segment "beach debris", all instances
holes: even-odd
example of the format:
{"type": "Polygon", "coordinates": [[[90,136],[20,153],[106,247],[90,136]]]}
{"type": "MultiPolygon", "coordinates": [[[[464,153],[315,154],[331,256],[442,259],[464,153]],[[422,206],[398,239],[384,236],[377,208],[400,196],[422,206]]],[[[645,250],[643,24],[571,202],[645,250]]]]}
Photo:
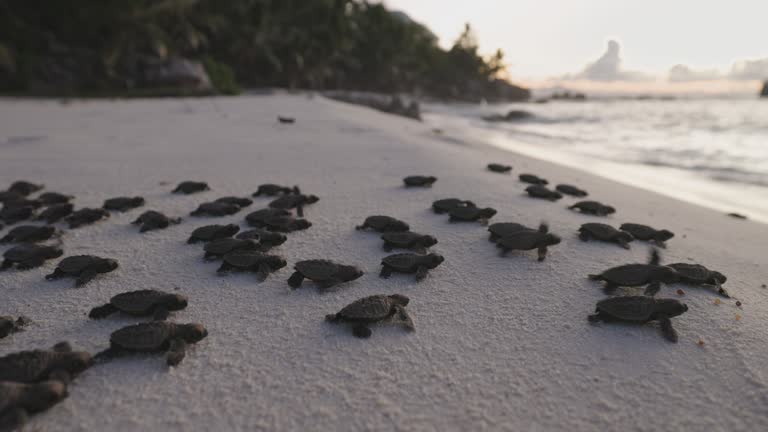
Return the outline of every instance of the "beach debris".
{"type": "Polygon", "coordinates": [[[195,323],[185,324],[179,324],[166,321],[153,321],[146,323],[141,323],[124,327],[112,333],[110,339],[110,347],[95,356],[96,361],[104,361],[132,353],[166,353],[166,363],[170,366],[176,366],[184,359],[188,346],[204,339],[209,334],[202,324],[195,323]]]}
{"type": "Polygon", "coordinates": [[[244,271],[255,272],[259,281],[264,281],[270,273],[274,272],[286,266],[287,263],[285,259],[276,255],[268,255],[257,251],[245,250],[237,250],[223,255],[223,261],[220,267],[216,272],[223,273],[231,271],[244,271]]]}
{"type": "Polygon", "coordinates": [[[211,190],[207,183],[203,182],[189,181],[184,181],[179,183],[172,193],[190,194],[211,190]]]}
{"type": "Polygon", "coordinates": [[[253,197],[258,197],[263,195],[268,196],[273,196],[285,194],[290,194],[294,193],[294,188],[279,185],[275,184],[263,184],[258,187],[257,191],[252,194],[253,197]]]}
{"type": "Polygon", "coordinates": [[[241,210],[241,207],[235,204],[222,202],[206,202],[199,205],[197,209],[191,212],[190,215],[195,216],[202,216],[221,217],[235,214],[241,210]]]}
{"type": "Polygon", "coordinates": [[[316,195],[307,195],[301,194],[297,187],[294,194],[285,195],[278,198],[269,203],[270,208],[286,209],[287,210],[295,208],[297,212],[297,216],[302,217],[304,216],[303,208],[307,205],[312,204],[320,200],[316,195]]]}
{"type": "Polygon", "coordinates": [[[630,233],[636,240],[649,241],[662,248],[666,248],[665,242],[675,236],[674,232],[664,229],[658,230],[646,225],[631,223],[625,223],[620,226],[620,230],[630,233]]]}
{"type": "Polygon", "coordinates": [[[22,316],[15,318],[8,316],[0,316],[0,339],[4,338],[13,333],[21,331],[27,325],[32,321],[29,318],[22,316]]]}
{"type": "Polygon", "coordinates": [[[739,308],[741,308],[742,307],[742,303],[740,301],[736,301],[735,306],[739,308]]]}
{"type": "Polygon", "coordinates": [[[251,226],[257,228],[264,228],[271,231],[286,232],[290,232],[307,229],[313,225],[305,219],[297,219],[292,216],[291,212],[283,209],[266,208],[251,213],[246,216],[246,222],[251,226]]]}
{"type": "Polygon", "coordinates": [[[56,235],[56,228],[49,226],[23,225],[11,229],[4,237],[0,238],[0,243],[31,243],[45,241],[56,235]]]}
{"type": "Polygon", "coordinates": [[[549,182],[545,179],[544,179],[532,174],[523,173],[518,176],[519,180],[522,182],[528,183],[536,185],[547,185],[549,182]]]}
{"type": "Polygon", "coordinates": [[[208,225],[200,227],[194,230],[187,241],[187,243],[191,244],[199,242],[206,242],[231,237],[239,232],[240,228],[238,225],[232,224],[226,225],[208,225]]]}
{"type": "Polygon", "coordinates": [[[26,270],[42,266],[46,260],[52,259],[60,257],[63,253],[62,249],[57,246],[44,246],[32,244],[20,244],[9,249],[3,254],[4,260],[0,266],[0,271],[6,270],[15,265],[20,270],[26,270]]]}
{"type": "Polygon", "coordinates": [[[104,201],[102,208],[112,211],[125,212],[145,205],[145,198],[138,196],[134,197],[121,197],[111,198],[104,201]]]}
{"type": "Polygon", "coordinates": [[[294,266],[295,271],[288,280],[289,286],[293,289],[299,288],[305,278],[315,282],[320,289],[324,290],[345,282],[349,282],[357,279],[365,273],[355,266],[341,264],[328,260],[316,259],[297,262],[294,266]]]}
{"type": "Polygon", "coordinates": [[[675,299],[658,299],[646,296],[620,296],[606,299],[597,302],[595,314],[588,316],[589,321],[594,323],[602,321],[607,322],[618,320],[626,322],[645,323],[652,321],[659,321],[661,325],[661,332],[666,339],[672,342],[678,342],[678,336],[673,327],[670,319],[685,313],[688,309],[687,305],[675,299]]]}
{"type": "Polygon", "coordinates": [[[204,247],[205,254],[204,259],[208,261],[219,259],[228,253],[238,250],[246,250],[255,251],[260,250],[260,245],[256,241],[247,239],[224,238],[208,242],[204,247]]]}
{"type": "Polygon", "coordinates": [[[33,217],[34,213],[34,208],[29,206],[9,206],[7,202],[0,211],[0,221],[1,221],[8,225],[12,225],[19,222],[27,220],[33,217]]]}
{"type": "Polygon", "coordinates": [[[558,184],[555,189],[559,192],[570,196],[579,197],[583,197],[588,196],[588,192],[577,187],[569,184],[558,184]]]}
{"type": "Polygon", "coordinates": [[[11,431],[22,430],[27,421],[30,414],[43,412],[65,399],[68,395],[66,384],[59,381],[48,381],[31,384],[0,381],[0,431],[11,431]]]}
{"type": "Polygon", "coordinates": [[[612,293],[619,287],[634,287],[647,285],[645,292],[646,296],[653,296],[661,289],[661,283],[671,284],[680,281],[680,274],[673,268],[667,266],[659,265],[660,257],[657,250],[653,248],[648,264],[631,264],[623,265],[611,268],[599,274],[593,274],[589,275],[590,279],[605,282],[605,291],[608,295],[612,293]]]}
{"type": "Polygon", "coordinates": [[[677,271],[680,277],[679,282],[695,286],[711,288],[715,289],[717,293],[726,298],[730,298],[729,294],[721,285],[726,282],[727,277],[719,272],[711,270],[702,265],[685,263],[675,263],[666,265],[677,271]]]}
{"type": "Polygon", "coordinates": [[[676,294],[680,296],[684,296],[685,294],[685,292],[681,289],[677,289],[676,294]]]}
{"type": "Polygon", "coordinates": [[[438,180],[437,177],[429,176],[413,175],[413,176],[404,177],[403,181],[406,187],[430,187],[438,180]]]}
{"type": "Polygon", "coordinates": [[[284,234],[273,232],[263,229],[256,228],[242,232],[235,237],[238,239],[248,239],[258,241],[261,247],[261,251],[265,251],[273,247],[281,245],[288,239],[284,234]]]}
{"type": "Polygon", "coordinates": [[[24,383],[35,383],[53,379],[68,383],[75,377],[93,365],[93,359],[90,353],[79,351],[74,351],[68,342],[60,342],[50,349],[22,351],[9,354],[0,358],[0,381],[10,381],[24,383]]]}
{"type": "Polygon", "coordinates": [[[455,207],[449,211],[449,222],[479,222],[483,225],[487,225],[490,218],[492,218],[498,211],[492,208],[464,207],[455,207]]]}
{"type": "Polygon", "coordinates": [[[36,199],[41,202],[43,206],[48,206],[56,204],[62,204],[67,203],[73,199],[74,199],[74,196],[59,193],[55,192],[47,192],[40,194],[36,199]]]}
{"type": "Polygon", "coordinates": [[[584,214],[589,214],[599,216],[606,216],[610,214],[615,213],[615,208],[601,203],[596,201],[581,201],[567,208],[577,210],[584,214]]]}
{"type": "Polygon", "coordinates": [[[291,117],[278,116],[277,118],[279,123],[284,124],[291,124],[295,123],[295,118],[291,117]]]}
{"type": "Polygon", "coordinates": [[[437,239],[430,235],[425,235],[408,231],[404,232],[389,232],[382,234],[381,238],[384,242],[383,249],[388,252],[396,248],[403,249],[410,249],[422,254],[426,253],[426,249],[438,243],[437,239]]]}
{"type": "Polygon", "coordinates": [[[9,187],[7,191],[16,194],[23,196],[27,196],[43,189],[44,185],[40,184],[36,184],[26,181],[16,181],[9,187]]]}
{"type": "Polygon", "coordinates": [[[697,345],[701,347],[704,347],[705,345],[705,343],[703,339],[699,338],[697,342],[697,345]]]}
{"type": "Polygon", "coordinates": [[[512,169],[512,167],[513,166],[496,163],[491,163],[487,165],[487,169],[490,171],[497,173],[510,173],[512,169]]]}
{"type": "Polygon", "coordinates": [[[559,244],[561,241],[560,237],[549,232],[549,228],[547,224],[542,222],[537,230],[528,228],[507,234],[498,239],[496,242],[497,247],[501,249],[500,256],[506,256],[507,253],[514,250],[521,250],[525,251],[530,250],[537,249],[538,255],[538,261],[544,261],[548,251],[548,247],[559,244]]]}
{"type": "Polygon", "coordinates": [[[326,320],[332,323],[347,323],[351,325],[353,334],[359,338],[367,338],[371,336],[372,332],[368,325],[387,320],[395,320],[409,331],[415,331],[414,323],[405,308],[409,303],[410,299],[406,296],[399,294],[391,295],[375,295],[362,298],[355,301],[346,306],[336,313],[327,315],[326,320]]]}
{"type": "Polygon", "coordinates": [[[728,213],[727,215],[733,218],[745,220],[748,219],[747,216],[744,215],[739,213],[728,213]]]}
{"type": "Polygon", "coordinates": [[[551,190],[545,186],[541,185],[530,185],[525,190],[531,198],[536,198],[545,199],[553,202],[559,200],[564,196],[562,194],[556,191],[551,190]]]}
{"type": "Polygon", "coordinates": [[[488,228],[489,233],[490,231],[489,241],[494,242],[498,241],[501,238],[515,233],[519,231],[526,230],[532,230],[530,228],[518,223],[505,222],[501,223],[497,223],[491,224],[488,228]]]}
{"type": "Polygon", "coordinates": [[[171,218],[160,212],[152,210],[150,210],[143,213],[135,220],[131,224],[140,226],[140,232],[142,233],[154,230],[164,229],[173,224],[173,225],[181,223],[181,218],[171,218]]]}
{"type": "Polygon", "coordinates": [[[721,304],[721,300],[718,298],[716,298],[713,302],[714,305],[719,305],[721,304]]]}
{"type": "Polygon", "coordinates": [[[77,255],[68,257],[60,261],[53,273],[44,277],[48,280],[54,280],[66,277],[76,277],[75,287],[80,287],[84,285],[100,274],[110,273],[119,267],[117,260],[89,255],[77,255]]]}
{"type": "Polygon", "coordinates": [[[237,205],[238,207],[243,208],[247,207],[253,204],[253,200],[244,197],[227,196],[216,199],[214,202],[221,203],[237,205]]]}
{"type": "Polygon", "coordinates": [[[110,218],[110,213],[104,209],[98,208],[83,208],[72,213],[68,216],[65,219],[71,229],[77,228],[82,226],[89,225],[106,218],[110,218]]]}
{"type": "Polygon", "coordinates": [[[408,224],[393,217],[380,215],[374,215],[366,218],[363,224],[356,227],[356,230],[371,230],[384,233],[387,232],[402,232],[409,231],[410,228],[408,224]]]}
{"type": "Polygon", "coordinates": [[[735,313],[735,319],[736,321],[740,321],[742,319],[742,315],[737,313],[736,315],[735,313]]]}
{"type": "Polygon", "coordinates": [[[385,278],[389,278],[393,272],[411,274],[415,274],[416,281],[422,281],[427,275],[429,270],[434,269],[444,262],[444,257],[438,254],[433,253],[426,255],[422,255],[411,253],[401,253],[388,256],[381,260],[382,268],[380,273],[380,277],[385,278]]]}
{"type": "Polygon", "coordinates": [[[62,204],[55,204],[48,207],[39,214],[35,219],[44,221],[48,224],[53,224],[66,217],[71,214],[74,210],[73,204],[69,203],[64,203],[62,204]]]}
{"type": "Polygon", "coordinates": [[[630,233],[618,230],[609,225],[601,223],[586,223],[581,225],[579,232],[579,238],[583,241],[596,240],[615,243],[626,249],[630,249],[629,242],[633,241],[634,237],[630,233]]]}
{"type": "Polygon", "coordinates": [[[94,308],[89,312],[89,317],[93,319],[103,319],[115,313],[120,312],[133,316],[152,316],[154,320],[167,320],[171,311],[178,311],[186,308],[188,304],[188,300],[185,296],[165,292],[157,290],[146,289],[127,292],[113,296],[108,303],[94,308]]]}
{"type": "Polygon", "coordinates": [[[433,202],[432,207],[434,213],[438,214],[442,214],[447,212],[454,208],[459,207],[475,207],[475,205],[472,201],[462,200],[455,198],[447,198],[445,199],[437,200],[433,202]]]}

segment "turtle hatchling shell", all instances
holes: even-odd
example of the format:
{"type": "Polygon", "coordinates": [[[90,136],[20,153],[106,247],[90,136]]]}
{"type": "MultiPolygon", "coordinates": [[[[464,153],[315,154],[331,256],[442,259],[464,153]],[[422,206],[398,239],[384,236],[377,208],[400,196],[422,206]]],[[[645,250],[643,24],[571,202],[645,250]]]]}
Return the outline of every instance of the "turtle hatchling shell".
{"type": "Polygon", "coordinates": [[[301,261],[295,264],[294,268],[307,278],[313,280],[324,280],[328,279],[334,275],[338,268],[338,264],[327,260],[309,260],[305,261],[301,261]]]}
{"type": "Polygon", "coordinates": [[[648,276],[649,265],[643,264],[630,264],[612,268],[607,270],[601,274],[602,278],[610,282],[612,282],[622,286],[635,286],[642,285],[648,282],[647,276],[648,276]]]}
{"type": "Polygon", "coordinates": [[[357,300],[345,307],[338,313],[344,318],[354,320],[365,320],[376,321],[381,320],[389,316],[392,306],[389,297],[382,295],[374,295],[357,300]]]}
{"type": "Polygon", "coordinates": [[[224,262],[239,268],[248,268],[257,265],[266,255],[256,251],[248,251],[238,250],[226,254],[223,258],[224,262]]]}
{"type": "Polygon", "coordinates": [[[58,265],[59,269],[66,273],[73,274],[77,274],[83,271],[83,270],[94,262],[94,257],[87,255],[79,255],[77,256],[71,256],[63,259],[58,265]]]}
{"type": "Polygon", "coordinates": [[[133,350],[149,351],[161,349],[166,342],[172,335],[172,330],[175,325],[171,323],[161,322],[152,322],[148,323],[141,323],[122,328],[112,333],[110,337],[111,343],[120,347],[133,350]]]}
{"type": "Polygon", "coordinates": [[[382,263],[387,265],[396,269],[405,270],[409,270],[414,268],[416,262],[415,258],[418,256],[413,254],[407,253],[403,253],[401,254],[396,254],[385,257],[382,261],[382,263]]]}
{"type": "Polygon", "coordinates": [[[687,280],[699,283],[706,283],[712,274],[712,272],[704,266],[698,264],[676,263],[667,266],[676,270],[687,280]]]}
{"type": "Polygon", "coordinates": [[[163,292],[154,290],[140,290],[119,294],[111,298],[110,303],[122,311],[134,314],[142,314],[150,311],[161,297],[167,294],[163,292]]]}
{"type": "Polygon", "coordinates": [[[409,245],[422,236],[421,234],[410,232],[389,232],[382,235],[381,238],[386,241],[395,244],[404,246],[409,245]]]}
{"type": "Polygon", "coordinates": [[[51,358],[51,353],[43,350],[34,350],[30,351],[24,351],[10,354],[0,358],[0,381],[34,382],[40,379],[40,376],[48,369],[51,358]]]}
{"type": "Polygon", "coordinates": [[[256,249],[257,243],[251,240],[247,240],[228,238],[216,240],[205,245],[204,250],[206,252],[220,255],[236,249],[244,249],[249,248],[256,249]]]}
{"type": "Polygon", "coordinates": [[[5,252],[3,256],[7,259],[13,261],[23,261],[35,255],[43,247],[29,244],[23,244],[21,245],[15,246],[5,252]]]}
{"type": "Polygon", "coordinates": [[[517,223],[496,223],[489,226],[488,231],[498,236],[503,237],[520,231],[529,230],[529,228],[521,224],[517,223]]]}
{"type": "Polygon", "coordinates": [[[600,239],[610,239],[615,235],[620,232],[610,225],[599,223],[586,223],[581,226],[581,229],[586,230],[600,239]]]}
{"type": "Polygon", "coordinates": [[[632,321],[644,321],[650,319],[655,309],[656,302],[654,298],[650,297],[642,297],[636,296],[628,297],[614,297],[597,302],[597,309],[610,315],[620,319],[632,321]]]}

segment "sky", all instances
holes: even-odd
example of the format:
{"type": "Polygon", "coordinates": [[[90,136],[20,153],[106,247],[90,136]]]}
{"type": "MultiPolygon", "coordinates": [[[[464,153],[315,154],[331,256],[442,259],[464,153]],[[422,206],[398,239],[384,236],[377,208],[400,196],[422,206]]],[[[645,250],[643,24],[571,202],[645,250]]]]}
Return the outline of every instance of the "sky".
{"type": "Polygon", "coordinates": [[[516,81],[545,85],[555,82],[568,82],[588,87],[687,88],[706,87],[723,89],[752,88],[758,85],[755,79],[768,79],[768,0],[525,0],[383,0],[390,8],[400,10],[430,28],[440,39],[441,45],[449,47],[461,31],[465,22],[469,22],[475,31],[482,53],[490,54],[499,47],[505,52],[511,78],[516,81]]]}

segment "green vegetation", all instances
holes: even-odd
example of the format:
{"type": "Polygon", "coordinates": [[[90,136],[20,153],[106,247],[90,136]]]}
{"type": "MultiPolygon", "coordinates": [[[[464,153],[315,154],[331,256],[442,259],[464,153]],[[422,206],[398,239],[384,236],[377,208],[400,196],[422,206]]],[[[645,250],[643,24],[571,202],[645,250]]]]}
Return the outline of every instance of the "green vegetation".
{"type": "Polygon", "coordinates": [[[471,29],[467,26],[452,48],[447,51],[439,47],[435,36],[426,28],[401,13],[389,11],[382,5],[355,0],[4,0],[0,4],[0,91],[42,94],[124,93],[154,87],[167,87],[168,82],[158,82],[156,70],[170,59],[187,59],[202,63],[214,88],[221,93],[234,94],[242,87],[274,87],[320,89],[343,89],[385,92],[404,92],[464,100],[519,100],[529,97],[528,91],[497,78],[504,68],[502,51],[487,59],[479,55],[471,29]]]}

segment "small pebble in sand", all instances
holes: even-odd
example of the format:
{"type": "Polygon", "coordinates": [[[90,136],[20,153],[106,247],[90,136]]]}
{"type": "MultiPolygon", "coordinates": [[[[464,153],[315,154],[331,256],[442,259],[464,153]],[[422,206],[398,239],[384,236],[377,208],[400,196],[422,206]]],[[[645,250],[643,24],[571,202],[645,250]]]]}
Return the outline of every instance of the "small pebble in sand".
{"type": "Polygon", "coordinates": [[[697,345],[701,347],[703,347],[705,345],[705,341],[704,343],[703,339],[699,338],[698,342],[697,340],[697,345]]]}
{"type": "Polygon", "coordinates": [[[684,296],[685,294],[685,292],[681,289],[679,289],[675,292],[680,296],[684,296]]]}
{"type": "Polygon", "coordinates": [[[721,302],[720,299],[715,299],[714,302],[715,305],[720,305],[721,302]]]}
{"type": "Polygon", "coordinates": [[[767,288],[768,286],[766,284],[762,284],[761,287],[762,288],[767,288]]]}
{"type": "Polygon", "coordinates": [[[742,317],[740,314],[736,314],[735,317],[736,321],[740,321],[742,317]]]}
{"type": "Polygon", "coordinates": [[[736,301],[735,305],[738,307],[741,307],[742,305],[743,304],[739,301],[736,301]]]}

